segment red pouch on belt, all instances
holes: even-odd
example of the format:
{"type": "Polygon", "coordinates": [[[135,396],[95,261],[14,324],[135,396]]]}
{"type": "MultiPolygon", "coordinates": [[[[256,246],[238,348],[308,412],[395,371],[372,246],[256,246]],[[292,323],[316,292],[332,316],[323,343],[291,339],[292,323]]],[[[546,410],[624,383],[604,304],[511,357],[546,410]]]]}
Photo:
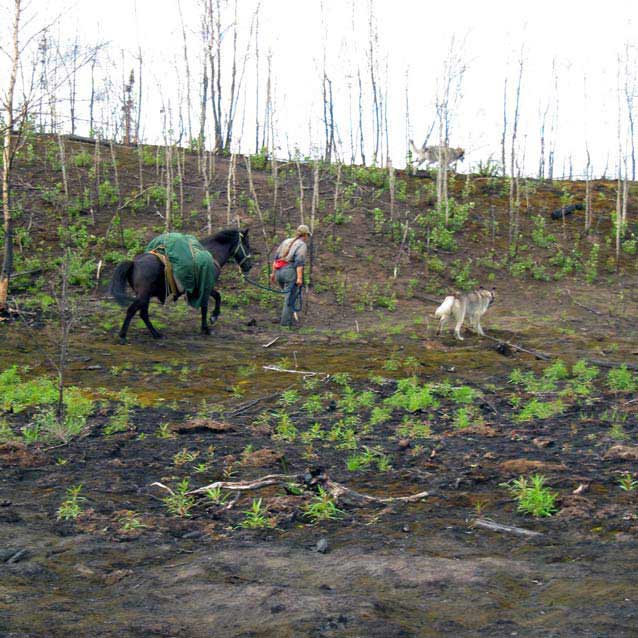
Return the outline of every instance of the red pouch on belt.
{"type": "Polygon", "coordinates": [[[278,270],[283,267],[289,265],[289,262],[284,259],[276,259],[273,265],[275,270],[278,270]]]}

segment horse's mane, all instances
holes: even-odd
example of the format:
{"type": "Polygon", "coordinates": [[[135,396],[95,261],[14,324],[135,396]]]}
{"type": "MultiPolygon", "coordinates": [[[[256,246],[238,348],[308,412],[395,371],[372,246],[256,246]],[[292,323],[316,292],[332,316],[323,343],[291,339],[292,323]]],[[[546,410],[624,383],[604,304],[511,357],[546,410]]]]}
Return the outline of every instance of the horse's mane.
{"type": "Polygon", "coordinates": [[[206,238],[205,239],[209,241],[215,241],[221,244],[228,244],[233,242],[237,240],[239,230],[231,228],[229,229],[224,229],[220,231],[213,235],[206,238]]]}

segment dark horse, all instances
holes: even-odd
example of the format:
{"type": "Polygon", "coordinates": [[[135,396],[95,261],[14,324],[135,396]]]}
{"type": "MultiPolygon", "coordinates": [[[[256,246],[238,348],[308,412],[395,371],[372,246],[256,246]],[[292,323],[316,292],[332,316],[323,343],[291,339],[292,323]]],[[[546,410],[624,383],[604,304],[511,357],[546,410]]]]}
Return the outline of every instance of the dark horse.
{"type": "MultiPolygon", "coordinates": [[[[138,310],[142,319],[156,340],[163,337],[151,323],[148,312],[150,299],[155,296],[163,304],[168,294],[163,262],[152,253],[144,253],[135,257],[133,261],[127,260],[117,265],[112,277],[110,292],[121,305],[128,306],[127,313],[119,333],[120,341],[125,342],[129,324],[138,310]],[[126,294],[128,284],[135,291],[134,300],[126,294]]],[[[203,247],[210,252],[213,258],[217,279],[224,264],[233,256],[243,273],[247,274],[252,265],[248,235],[248,230],[228,229],[199,240],[203,247]]],[[[211,333],[207,323],[208,303],[208,295],[201,307],[201,331],[205,334],[211,333]]],[[[215,300],[215,307],[211,317],[211,323],[217,320],[220,312],[221,296],[213,287],[209,293],[215,300]]]]}

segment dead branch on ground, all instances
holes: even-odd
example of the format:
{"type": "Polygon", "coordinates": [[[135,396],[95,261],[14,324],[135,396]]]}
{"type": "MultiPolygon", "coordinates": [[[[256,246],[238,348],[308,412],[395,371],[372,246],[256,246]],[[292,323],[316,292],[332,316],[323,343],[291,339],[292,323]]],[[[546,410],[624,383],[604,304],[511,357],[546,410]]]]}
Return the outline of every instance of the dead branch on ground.
{"type": "MultiPolygon", "coordinates": [[[[425,491],[410,495],[398,497],[378,497],[358,492],[344,485],[334,481],[324,474],[315,477],[308,481],[305,475],[296,475],[273,474],[251,481],[218,481],[190,491],[186,494],[199,494],[216,489],[226,489],[232,491],[247,491],[275,485],[285,484],[291,482],[304,483],[308,486],[320,485],[336,500],[345,497],[365,503],[415,502],[427,497],[429,493],[425,491]]],[[[175,493],[171,488],[159,482],[154,482],[150,486],[157,486],[173,494],[175,493]]]]}

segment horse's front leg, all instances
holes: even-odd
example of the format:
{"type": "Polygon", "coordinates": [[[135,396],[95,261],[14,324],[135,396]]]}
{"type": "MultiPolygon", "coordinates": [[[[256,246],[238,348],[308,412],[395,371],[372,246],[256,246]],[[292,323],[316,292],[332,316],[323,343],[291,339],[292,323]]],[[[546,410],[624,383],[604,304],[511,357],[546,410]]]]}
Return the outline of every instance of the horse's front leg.
{"type": "Polygon", "coordinates": [[[212,314],[210,318],[211,324],[215,323],[219,316],[220,312],[221,300],[221,296],[219,292],[213,289],[209,295],[214,298],[215,302],[215,306],[212,314]]]}
{"type": "Polygon", "coordinates": [[[203,334],[210,335],[210,329],[207,322],[208,306],[206,302],[201,305],[201,331],[203,334]]]}

